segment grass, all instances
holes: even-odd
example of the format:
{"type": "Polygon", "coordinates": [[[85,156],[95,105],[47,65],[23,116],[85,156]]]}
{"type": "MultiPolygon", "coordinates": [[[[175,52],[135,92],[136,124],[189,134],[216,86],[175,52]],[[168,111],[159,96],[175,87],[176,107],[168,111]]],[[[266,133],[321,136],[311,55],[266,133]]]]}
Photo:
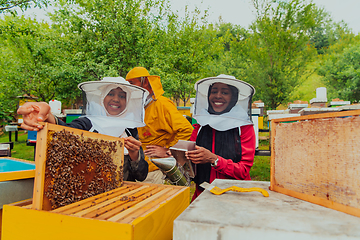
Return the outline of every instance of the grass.
{"type": "MultiPolygon", "coordinates": [[[[270,156],[255,156],[254,161],[253,167],[251,168],[250,173],[251,179],[254,181],[270,181],[270,156]]],[[[267,140],[259,140],[259,150],[269,150],[269,132],[259,132],[259,137],[263,137],[261,138],[267,140]]]]}
{"type": "MultiPolygon", "coordinates": [[[[14,143],[13,149],[11,151],[11,157],[20,159],[29,160],[34,160],[34,146],[27,146],[26,144],[27,136],[27,132],[25,131],[19,131],[18,134],[18,141],[15,141],[15,135],[16,134],[12,133],[12,138],[11,138],[14,143]]],[[[7,132],[0,134],[0,143],[9,142],[9,136],[7,132]]]]}

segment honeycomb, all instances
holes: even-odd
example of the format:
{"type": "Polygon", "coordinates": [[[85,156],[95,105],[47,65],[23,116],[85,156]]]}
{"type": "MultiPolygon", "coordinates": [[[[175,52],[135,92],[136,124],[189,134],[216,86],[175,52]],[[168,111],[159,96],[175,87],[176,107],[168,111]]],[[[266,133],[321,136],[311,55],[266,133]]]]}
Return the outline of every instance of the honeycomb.
{"type": "Polygon", "coordinates": [[[49,130],[47,133],[45,174],[44,183],[43,209],[48,210],[54,209],[97,195],[114,189],[122,185],[123,181],[123,164],[116,165],[114,159],[120,154],[116,154],[123,145],[122,141],[113,141],[93,138],[86,136],[82,133],[78,135],[64,129],[60,131],[49,130]]]}

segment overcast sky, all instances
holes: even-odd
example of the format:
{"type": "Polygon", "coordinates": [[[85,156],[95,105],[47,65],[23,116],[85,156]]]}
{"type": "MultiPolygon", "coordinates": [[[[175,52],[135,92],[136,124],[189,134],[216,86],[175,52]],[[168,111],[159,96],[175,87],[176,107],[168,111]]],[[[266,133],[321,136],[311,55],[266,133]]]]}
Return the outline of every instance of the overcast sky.
{"type": "MultiPolygon", "coordinates": [[[[251,0],[179,0],[170,0],[173,10],[177,10],[181,13],[184,14],[185,5],[189,5],[192,10],[196,6],[203,10],[209,8],[209,17],[211,22],[217,21],[220,15],[225,22],[229,22],[247,28],[254,19],[255,21],[254,8],[251,3],[251,0]]],[[[322,7],[331,14],[333,21],[338,22],[344,20],[356,35],[360,32],[360,0],[312,0],[318,7],[322,7]]]]}
{"type": "MultiPolygon", "coordinates": [[[[186,5],[188,5],[191,11],[196,6],[202,10],[209,9],[209,18],[210,22],[216,22],[219,18],[220,15],[224,22],[228,22],[239,25],[245,28],[248,28],[249,24],[255,19],[254,10],[250,0],[170,0],[171,5],[173,10],[179,11],[180,16],[184,16],[184,10],[186,5]]],[[[330,13],[334,21],[337,22],[344,20],[356,35],[360,32],[360,16],[359,12],[360,8],[360,0],[312,0],[318,7],[324,7],[326,11],[330,13]]],[[[35,10],[27,11],[31,16],[38,15],[38,18],[44,19],[44,11],[35,10]]]]}

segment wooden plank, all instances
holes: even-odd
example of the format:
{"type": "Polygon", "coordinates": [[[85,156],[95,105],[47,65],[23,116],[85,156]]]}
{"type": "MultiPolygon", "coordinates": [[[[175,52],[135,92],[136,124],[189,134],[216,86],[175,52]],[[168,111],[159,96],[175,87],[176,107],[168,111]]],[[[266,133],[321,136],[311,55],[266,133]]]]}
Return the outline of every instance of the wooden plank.
{"type": "Polygon", "coordinates": [[[271,130],[272,138],[271,142],[272,146],[270,189],[317,204],[360,217],[360,181],[359,177],[360,171],[360,163],[358,160],[360,156],[360,110],[352,111],[312,115],[304,116],[299,122],[283,123],[284,119],[272,120],[271,130]]]}
{"type": "Polygon", "coordinates": [[[270,159],[270,185],[269,189],[272,190],[273,186],[275,183],[275,146],[276,127],[276,125],[274,121],[272,119],[270,123],[271,133],[271,138],[270,142],[271,152],[272,153],[270,159]]]}
{"type": "Polygon", "coordinates": [[[131,214],[139,209],[143,208],[145,206],[151,202],[156,200],[171,190],[170,188],[166,188],[164,189],[150,197],[135,206],[136,207],[130,208],[108,219],[108,221],[112,221],[115,222],[119,221],[123,218],[130,214],[131,214]]]}
{"type": "Polygon", "coordinates": [[[52,212],[66,214],[73,214],[105,201],[107,201],[112,198],[134,190],[135,189],[140,187],[141,186],[130,185],[126,185],[111,191],[100,194],[90,198],[85,199],[75,203],[53,210],[52,212]]]}
{"type": "Polygon", "coordinates": [[[74,213],[73,216],[77,216],[80,217],[90,212],[101,208],[116,201],[121,199],[121,198],[126,196],[130,196],[135,193],[142,190],[143,189],[150,187],[146,185],[143,186],[126,193],[116,197],[100,203],[83,210],[79,212],[74,213]]]}
{"type": "Polygon", "coordinates": [[[348,206],[332,201],[322,198],[302,193],[301,193],[287,189],[276,186],[273,187],[274,191],[293,197],[317,204],[325,207],[329,208],[349,214],[355,216],[360,217],[360,209],[348,206]]]}
{"type": "Polygon", "coordinates": [[[37,138],[35,161],[35,166],[36,164],[35,171],[34,187],[33,194],[33,202],[32,206],[34,210],[39,210],[43,209],[44,184],[45,176],[46,149],[47,139],[48,125],[46,124],[42,130],[37,132],[37,138]]]}
{"type": "Polygon", "coordinates": [[[92,217],[99,220],[106,220],[111,217],[125,210],[138,204],[155,194],[162,190],[159,188],[148,189],[151,190],[144,193],[145,192],[143,192],[137,196],[133,195],[128,198],[120,199],[120,201],[115,202],[103,208],[96,212],[93,212],[92,215],[86,216],[83,217],[92,217]]]}

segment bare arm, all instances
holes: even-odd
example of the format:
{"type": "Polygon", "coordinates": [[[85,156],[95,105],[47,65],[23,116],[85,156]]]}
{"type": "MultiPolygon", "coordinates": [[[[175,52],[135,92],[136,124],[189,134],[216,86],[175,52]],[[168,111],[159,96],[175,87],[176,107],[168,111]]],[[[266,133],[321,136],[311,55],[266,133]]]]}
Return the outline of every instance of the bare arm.
{"type": "Polygon", "coordinates": [[[23,105],[17,110],[17,113],[23,116],[23,123],[21,124],[21,128],[32,131],[37,131],[43,128],[43,126],[38,122],[47,122],[55,124],[56,122],[55,117],[52,115],[50,106],[47,103],[43,102],[28,102],[23,105]]]}

